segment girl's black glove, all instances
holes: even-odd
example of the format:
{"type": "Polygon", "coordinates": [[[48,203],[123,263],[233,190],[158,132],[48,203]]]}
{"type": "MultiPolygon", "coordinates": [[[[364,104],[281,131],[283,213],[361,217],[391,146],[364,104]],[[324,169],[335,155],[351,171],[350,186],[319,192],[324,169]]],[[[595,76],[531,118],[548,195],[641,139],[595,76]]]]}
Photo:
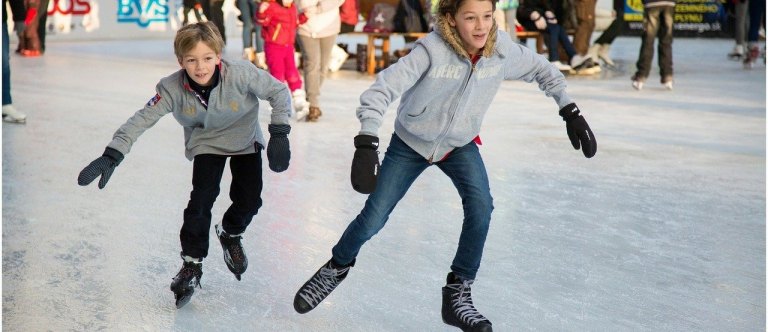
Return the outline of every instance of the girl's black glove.
{"type": "Polygon", "coordinates": [[[575,150],[579,150],[580,146],[585,157],[590,158],[595,155],[597,148],[596,140],[589,126],[584,118],[579,114],[580,112],[575,103],[571,103],[562,108],[559,113],[566,123],[567,134],[575,150]]]}
{"type": "Polygon", "coordinates": [[[107,147],[102,156],[93,161],[80,172],[78,178],[78,184],[81,186],[85,186],[89,184],[99,176],[101,176],[98,186],[99,189],[103,189],[107,183],[115,169],[123,159],[124,155],[120,152],[114,149],[107,147]]]}
{"type": "Polygon", "coordinates": [[[291,154],[290,152],[289,141],[287,136],[290,132],[291,128],[290,125],[284,124],[268,124],[268,130],[271,136],[268,143],[267,150],[267,156],[269,163],[269,168],[275,172],[283,172],[288,168],[291,154]]]}
{"type": "Polygon", "coordinates": [[[357,135],[354,139],[354,144],[356,148],[353,159],[351,169],[351,182],[354,190],[363,194],[371,194],[375,189],[380,165],[379,162],[377,150],[379,143],[378,137],[367,135],[357,135]]]}

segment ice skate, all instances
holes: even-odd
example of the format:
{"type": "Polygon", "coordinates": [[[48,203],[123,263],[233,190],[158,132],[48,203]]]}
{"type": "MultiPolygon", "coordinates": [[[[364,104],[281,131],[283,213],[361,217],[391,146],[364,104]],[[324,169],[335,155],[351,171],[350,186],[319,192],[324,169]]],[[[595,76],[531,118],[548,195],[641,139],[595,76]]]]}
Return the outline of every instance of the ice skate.
{"type": "Polygon", "coordinates": [[[673,76],[669,75],[668,76],[664,76],[661,80],[661,84],[663,85],[665,89],[670,90],[670,91],[673,90],[673,76]]]}
{"type": "Polygon", "coordinates": [[[294,307],[297,312],[302,314],[311,311],[331,293],[346,277],[351,267],[354,266],[355,261],[346,266],[338,266],[330,260],[320,268],[299,290],[296,294],[294,300],[294,307]]]}
{"type": "Polygon", "coordinates": [[[216,233],[223,248],[223,254],[225,262],[230,271],[234,274],[237,280],[241,280],[241,276],[246,270],[248,265],[248,261],[241,243],[241,234],[237,235],[227,234],[218,223],[215,227],[216,233]]]}
{"type": "Polygon", "coordinates": [[[738,44],[736,46],[735,44],[733,51],[727,55],[730,60],[737,61],[741,61],[744,59],[745,53],[745,49],[744,45],[738,44]]]}
{"type": "Polygon", "coordinates": [[[26,114],[23,113],[15,109],[14,105],[8,104],[10,105],[2,105],[2,115],[3,121],[11,123],[19,123],[21,124],[26,123],[26,114]]]}
{"type": "Polygon", "coordinates": [[[492,323],[482,315],[478,311],[474,306],[471,294],[471,286],[474,280],[462,280],[456,277],[453,272],[449,272],[446,284],[442,289],[442,308],[441,312],[443,321],[446,324],[457,327],[464,331],[488,332],[492,331],[492,323]]]}
{"type": "Polygon", "coordinates": [[[248,48],[244,48],[242,57],[244,60],[248,60],[250,62],[255,63],[256,57],[255,49],[252,47],[246,47],[248,48]]]}
{"type": "Polygon", "coordinates": [[[745,57],[743,61],[744,68],[747,69],[752,69],[757,60],[760,56],[760,50],[759,46],[755,43],[750,43],[750,44],[745,57]]]}
{"type": "Polygon", "coordinates": [[[170,288],[175,296],[175,303],[177,308],[181,308],[189,302],[194,292],[195,286],[200,287],[200,281],[202,274],[202,260],[183,255],[182,252],[182,258],[184,261],[182,268],[173,279],[170,288]]]}
{"type": "Polygon", "coordinates": [[[640,77],[636,74],[632,76],[632,87],[639,91],[643,89],[645,81],[645,78],[641,77],[640,77]]]}
{"type": "Polygon", "coordinates": [[[256,53],[255,54],[255,58],[252,62],[258,67],[264,70],[268,70],[268,66],[266,62],[265,52],[258,52],[256,53]]]}
{"type": "Polygon", "coordinates": [[[322,114],[322,112],[319,107],[310,106],[309,108],[309,112],[307,116],[307,121],[310,122],[316,122],[322,114]]]}
{"type": "Polygon", "coordinates": [[[601,46],[600,47],[598,51],[598,56],[607,66],[612,67],[616,67],[615,63],[610,56],[610,49],[611,45],[609,44],[597,44],[601,46]]]}
{"type": "Polygon", "coordinates": [[[301,121],[306,118],[310,111],[310,106],[306,99],[306,95],[305,91],[301,89],[296,89],[292,94],[293,103],[295,115],[297,121],[301,121]]]}

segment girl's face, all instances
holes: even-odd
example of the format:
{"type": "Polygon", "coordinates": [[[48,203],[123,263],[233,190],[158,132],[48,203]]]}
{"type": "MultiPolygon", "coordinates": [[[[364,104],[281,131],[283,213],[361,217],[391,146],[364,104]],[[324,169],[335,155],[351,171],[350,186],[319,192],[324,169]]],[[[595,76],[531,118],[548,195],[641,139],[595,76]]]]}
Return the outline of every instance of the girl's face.
{"type": "Polygon", "coordinates": [[[189,76],[198,84],[202,86],[207,86],[211,84],[211,81],[215,72],[215,67],[220,64],[221,58],[221,54],[216,54],[214,50],[201,41],[200,40],[195,47],[182,57],[180,64],[186,71],[189,76]]]}
{"type": "Polygon", "coordinates": [[[479,50],[484,47],[488,38],[490,30],[493,25],[493,9],[491,1],[487,0],[466,0],[459,8],[455,16],[447,15],[449,24],[457,30],[466,51],[473,55],[478,54],[479,50]]]}

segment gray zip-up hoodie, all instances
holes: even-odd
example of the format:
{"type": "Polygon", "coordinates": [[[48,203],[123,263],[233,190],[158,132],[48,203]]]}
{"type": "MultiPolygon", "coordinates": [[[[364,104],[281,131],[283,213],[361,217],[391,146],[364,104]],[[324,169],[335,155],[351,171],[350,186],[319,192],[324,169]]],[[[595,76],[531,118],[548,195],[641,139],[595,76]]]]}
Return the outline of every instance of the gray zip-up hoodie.
{"type": "Polygon", "coordinates": [[[252,153],[256,151],[253,143],[257,142],[262,146],[266,146],[264,138],[258,121],[259,99],[267,100],[272,107],[271,124],[288,124],[291,110],[291,97],[287,86],[265,71],[258,69],[249,62],[241,60],[230,61],[222,60],[219,83],[210,93],[207,110],[190,87],[184,68],[160,80],[156,87],[156,94],[142,109],[138,111],[117,130],[108,146],[119,151],[125,155],[143,132],[154,125],[164,115],[171,113],[184,128],[185,156],[191,161],[198,154],[236,155],[252,153]]]}
{"type": "Polygon", "coordinates": [[[411,52],[396,63],[379,73],[374,84],[360,96],[360,105],[355,112],[361,123],[360,134],[377,136],[384,115],[390,103],[401,97],[395,122],[395,132],[406,144],[428,160],[438,161],[455,148],[466,145],[479,134],[483,118],[503,80],[522,80],[528,82],[536,81],[547,96],[553,97],[560,109],[573,101],[566,93],[566,82],[564,77],[546,58],[511,40],[509,35],[493,26],[480,59],[473,65],[461,42],[458,32],[443,18],[439,18],[434,31],[416,42],[411,52]]]}

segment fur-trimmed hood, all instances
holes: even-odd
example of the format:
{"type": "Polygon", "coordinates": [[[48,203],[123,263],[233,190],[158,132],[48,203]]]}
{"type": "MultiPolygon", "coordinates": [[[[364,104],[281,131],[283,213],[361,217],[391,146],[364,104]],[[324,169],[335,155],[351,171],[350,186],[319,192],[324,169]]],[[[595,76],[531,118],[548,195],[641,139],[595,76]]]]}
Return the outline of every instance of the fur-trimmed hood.
{"type": "MultiPolygon", "coordinates": [[[[454,27],[452,27],[445,16],[438,16],[435,24],[436,28],[435,30],[455,52],[461,56],[469,59],[469,54],[464,48],[458,32],[454,27]]],[[[493,24],[489,32],[489,36],[483,49],[482,56],[487,57],[491,57],[495,50],[497,39],[497,35],[498,27],[494,18],[493,24]]]]}

